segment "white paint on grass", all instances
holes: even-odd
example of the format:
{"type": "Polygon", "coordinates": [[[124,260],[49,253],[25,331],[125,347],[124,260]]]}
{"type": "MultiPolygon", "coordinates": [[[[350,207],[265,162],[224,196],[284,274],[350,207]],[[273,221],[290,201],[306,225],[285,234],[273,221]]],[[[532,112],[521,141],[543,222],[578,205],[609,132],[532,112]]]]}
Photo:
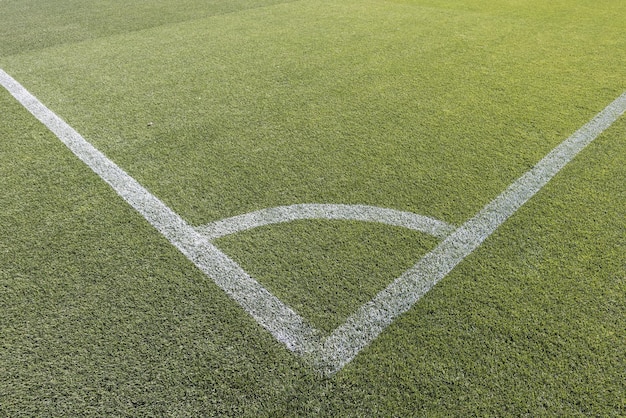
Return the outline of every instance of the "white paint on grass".
{"type": "Polygon", "coordinates": [[[429,234],[439,238],[444,238],[454,231],[455,227],[438,220],[409,212],[405,212],[391,209],[362,205],[328,204],[295,204],[295,205],[275,207],[232,217],[198,227],[195,229],[211,240],[231,234],[266,225],[309,219],[344,220],[352,220],[381,223],[405,228],[429,234]]]}
{"type": "Polygon", "coordinates": [[[498,228],[507,219],[535,194],[584,148],[596,138],[626,111],[626,91],[590,121],[550,152],[530,170],[524,174],[474,216],[445,239],[434,249],[350,317],[316,348],[314,358],[318,361],[317,365],[330,375],[338,371],[357,355],[359,351],[380,334],[396,317],[405,312],[498,228]]]}
{"type": "Polygon", "coordinates": [[[405,312],[498,228],[584,148],[621,116],[626,110],[626,93],[624,93],[586,124],[548,154],[534,167],[523,175],[467,222],[455,230],[443,222],[409,213],[357,205],[296,205],[267,209],[223,220],[194,229],[89,143],[7,74],[0,70],[0,82],[16,99],[53,132],[82,160],[204,272],[210,277],[276,338],[290,349],[308,359],[327,375],[332,375],[341,369],[400,315],[405,312]],[[361,307],[326,338],[321,338],[321,333],[309,325],[294,311],[272,295],[238,265],[210,243],[211,239],[263,225],[291,221],[297,219],[348,219],[379,222],[414,229],[431,234],[443,239],[441,243],[372,299],[361,307]]]}
{"type": "Polygon", "coordinates": [[[0,68],[0,82],[24,107],[47,127],[80,159],[106,182],[127,202],[135,209],[201,270],[210,277],[278,340],[285,344],[290,350],[302,353],[310,351],[311,342],[317,342],[319,332],[311,327],[294,311],[264,288],[244,271],[239,265],[224,254],[156,197],[144,188],[134,179],[89,143],[77,132],[0,68]]]}

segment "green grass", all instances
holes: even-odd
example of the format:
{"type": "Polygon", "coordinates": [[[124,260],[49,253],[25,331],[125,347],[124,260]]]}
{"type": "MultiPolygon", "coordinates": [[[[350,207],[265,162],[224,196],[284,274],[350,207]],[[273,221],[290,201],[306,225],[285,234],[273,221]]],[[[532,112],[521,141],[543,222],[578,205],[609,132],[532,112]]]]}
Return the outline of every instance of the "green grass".
{"type": "Polygon", "coordinates": [[[174,3],[163,0],[149,1],[151,2],[111,0],[88,3],[78,0],[51,1],[29,0],[3,0],[2,9],[2,21],[3,25],[0,29],[0,56],[11,55],[65,44],[69,44],[124,33],[137,31],[153,27],[210,16],[232,13],[242,10],[281,3],[281,0],[235,0],[229,1],[209,0],[201,2],[194,0],[182,0],[174,3]]]}
{"type": "MultiPolygon", "coordinates": [[[[626,89],[626,4],[613,1],[418,0],[410,1],[267,1],[101,2],[0,0],[0,66],[193,226],[268,207],[301,203],[365,204],[415,212],[460,225],[626,89]]],[[[626,232],[626,120],[622,117],[431,291],[334,377],[325,379],[280,344],[163,238],[3,90],[0,102],[0,416],[200,416],[205,415],[452,416],[626,416],[626,232]]],[[[329,332],[436,243],[431,238],[390,227],[349,222],[300,221],[257,229],[219,239],[216,244],[319,329],[329,332]]]]}
{"type": "Polygon", "coordinates": [[[254,277],[264,284],[266,288],[308,319],[315,327],[329,334],[360,306],[371,299],[424,255],[436,246],[437,239],[427,235],[397,227],[351,221],[300,221],[278,226],[261,228],[219,240],[217,244],[247,271],[255,273],[254,277]]]}

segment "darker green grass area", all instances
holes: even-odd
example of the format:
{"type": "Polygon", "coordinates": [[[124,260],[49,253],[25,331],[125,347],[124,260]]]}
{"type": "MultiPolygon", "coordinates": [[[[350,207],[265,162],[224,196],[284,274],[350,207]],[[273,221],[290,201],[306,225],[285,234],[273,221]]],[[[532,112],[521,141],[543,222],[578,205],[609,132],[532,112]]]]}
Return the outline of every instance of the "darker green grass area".
{"type": "Polygon", "coordinates": [[[363,304],[371,299],[436,245],[438,239],[421,233],[396,227],[352,221],[297,221],[277,226],[259,228],[220,239],[215,243],[270,291],[305,318],[315,327],[329,334],[342,323],[363,304]]]}
{"type": "Polygon", "coordinates": [[[78,0],[50,1],[30,0],[5,0],[0,3],[0,57],[21,54],[27,51],[40,50],[58,45],[69,44],[130,32],[143,30],[148,28],[223,14],[281,3],[286,0],[210,0],[206,1],[186,0],[173,2],[164,0],[146,2],[135,0],[128,1],[116,0],[89,2],[78,0]]]}
{"type": "Polygon", "coordinates": [[[207,18],[6,58],[2,65],[80,132],[191,223],[196,225],[263,208],[300,203],[367,204],[414,212],[457,224],[464,222],[551,149],[623,91],[625,43],[611,18],[577,25],[578,19],[588,9],[572,10],[570,21],[547,24],[541,16],[519,16],[372,1],[362,2],[297,2],[207,18]]]}
{"type": "Polygon", "coordinates": [[[0,371],[0,416],[112,416],[173,415],[238,414],[263,410],[263,405],[284,390],[291,391],[291,380],[301,373],[297,359],[265,333],[218,288],[152,228],[3,90],[0,94],[0,108],[12,116],[0,122],[0,226],[0,371]]]}
{"type": "Polygon", "coordinates": [[[622,183],[626,170],[626,122],[622,119],[605,135],[583,152],[535,197],[417,304],[410,312],[397,322],[338,378],[348,385],[352,382],[379,388],[366,394],[352,389],[346,398],[354,402],[363,394],[376,412],[403,415],[404,405],[411,403],[417,415],[584,416],[622,416],[626,411],[626,350],[624,342],[626,303],[626,196],[622,183]]]}

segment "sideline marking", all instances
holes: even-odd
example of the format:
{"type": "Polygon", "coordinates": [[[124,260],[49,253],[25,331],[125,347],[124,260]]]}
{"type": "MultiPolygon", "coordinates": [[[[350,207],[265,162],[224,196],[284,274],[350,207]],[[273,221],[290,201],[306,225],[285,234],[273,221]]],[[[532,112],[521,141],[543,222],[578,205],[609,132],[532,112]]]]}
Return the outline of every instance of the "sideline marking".
{"type": "Polygon", "coordinates": [[[624,92],[591,120],[551,151],[532,168],[511,184],[508,188],[489,203],[476,215],[467,221],[429,253],[371,300],[363,305],[329,336],[317,350],[314,357],[318,361],[317,365],[329,374],[337,372],[356,356],[360,350],[379,335],[396,317],[410,309],[416,302],[497,229],[505,221],[542,188],[568,163],[582,150],[618,119],[626,110],[626,92],[624,92]]]}
{"type": "Polygon", "coordinates": [[[8,74],[0,68],[0,84],[19,102],[51,131],[81,160],[86,164],[109,185],[190,260],[245,309],[257,322],[270,331],[275,338],[286,345],[290,350],[301,353],[310,350],[311,344],[319,341],[319,332],[307,324],[298,314],[268,291],[245,272],[242,268],[196,231],[161,201],[142,186],[133,178],[94,147],[69,125],[44,105],[8,74]]]}
{"type": "MultiPolygon", "coordinates": [[[[339,371],[401,314],[405,312],[498,228],[507,219],[546,184],[583,149],[619,118],[626,110],[626,91],[591,120],[555,148],[477,214],[451,233],[432,251],[426,255],[371,300],[363,305],[328,337],[322,340],[319,331],[310,326],[295,312],[270,293],[240,267],[135,180],[96,149],[59,117],[42,104],[14,79],[0,69],[0,83],[31,113],[54,133],[59,139],[197,266],[211,278],[279,341],[283,343],[291,350],[303,356],[329,376],[339,371]]],[[[271,213],[271,209],[252,213],[271,213]]]]}

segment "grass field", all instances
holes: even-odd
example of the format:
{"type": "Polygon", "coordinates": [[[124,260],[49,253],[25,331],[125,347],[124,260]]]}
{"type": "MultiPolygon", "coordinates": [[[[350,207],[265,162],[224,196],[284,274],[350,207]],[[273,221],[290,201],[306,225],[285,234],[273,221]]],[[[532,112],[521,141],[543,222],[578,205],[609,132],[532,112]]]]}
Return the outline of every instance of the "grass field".
{"type": "MultiPolygon", "coordinates": [[[[346,1],[214,0],[154,1],[0,0],[0,67],[194,228],[267,208],[306,204],[364,205],[423,215],[458,228],[626,90],[626,2],[610,0],[388,0],[346,1]]],[[[0,416],[626,416],[626,115],[613,123],[443,279],[334,374],[322,374],[307,358],[289,350],[123,199],[4,89],[0,91],[0,416]]],[[[302,219],[245,230],[213,240],[220,250],[326,337],[442,240],[419,231],[374,222],[302,219]]]]}

